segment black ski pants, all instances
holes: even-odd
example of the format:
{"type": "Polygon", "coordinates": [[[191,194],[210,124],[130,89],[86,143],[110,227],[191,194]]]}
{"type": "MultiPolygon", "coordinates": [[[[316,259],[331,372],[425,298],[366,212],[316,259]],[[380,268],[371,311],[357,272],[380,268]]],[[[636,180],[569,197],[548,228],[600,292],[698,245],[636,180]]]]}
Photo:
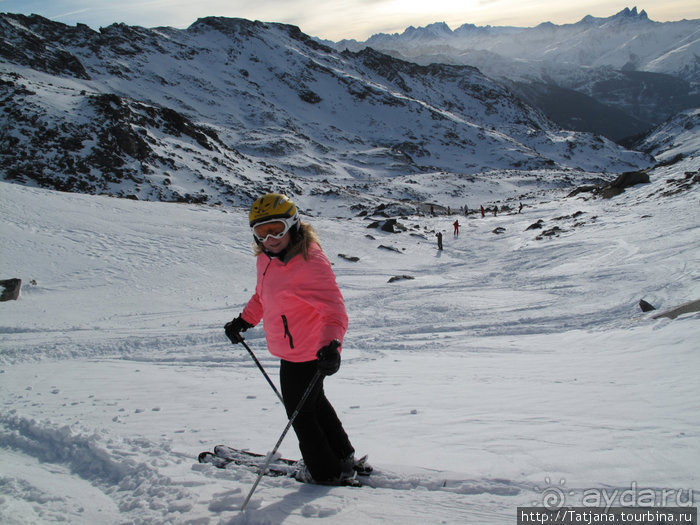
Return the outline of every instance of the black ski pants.
{"type": "MultiPolygon", "coordinates": [[[[320,482],[332,480],[340,475],[342,468],[342,460],[354,453],[354,449],[333,407],[325,396],[322,375],[293,423],[293,427],[298,437],[300,450],[305,463],[314,479],[320,482]]],[[[282,360],[280,368],[280,383],[287,415],[291,417],[317,370],[317,361],[297,363],[282,360]]]]}

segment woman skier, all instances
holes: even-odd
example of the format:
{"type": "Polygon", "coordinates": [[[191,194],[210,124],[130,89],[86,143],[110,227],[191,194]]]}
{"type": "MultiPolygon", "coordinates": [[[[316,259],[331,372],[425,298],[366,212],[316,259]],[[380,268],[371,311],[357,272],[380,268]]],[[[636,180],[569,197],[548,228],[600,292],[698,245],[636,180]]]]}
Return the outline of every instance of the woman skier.
{"type": "Polygon", "coordinates": [[[339,370],[342,341],[348,325],[346,309],[330,263],[321,249],[319,240],[312,226],[300,220],[295,204],[285,195],[273,193],[258,198],[252,205],[249,215],[249,223],[253,231],[257,261],[257,283],[255,291],[239,316],[225,325],[225,333],[234,344],[242,340],[241,333],[263,321],[268,349],[272,355],[280,358],[280,384],[287,416],[291,416],[318,369],[322,375],[292,425],[298,438],[303,464],[295,476],[299,481],[324,484],[340,484],[355,477],[356,470],[366,474],[372,469],[363,460],[355,461],[353,447],[334,409],[324,394],[323,378],[339,370]]]}

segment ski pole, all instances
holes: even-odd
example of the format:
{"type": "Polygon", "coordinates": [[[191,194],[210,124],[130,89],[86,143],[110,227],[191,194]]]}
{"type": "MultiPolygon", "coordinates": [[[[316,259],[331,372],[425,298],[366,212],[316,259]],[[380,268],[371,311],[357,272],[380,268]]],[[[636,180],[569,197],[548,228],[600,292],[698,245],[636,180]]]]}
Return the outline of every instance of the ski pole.
{"type": "Polygon", "coordinates": [[[273,459],[285,436],[313,390],[322,374],[318,369],[315,374],[290,418],[285,428],[272,451],[268,453],[265,463],[261,468],[258,474],[258,476],[244,502],[240,510],[244,512],[253,494],[266,471],[273,459]]]}
{"type": "Polygon", "coordinates": [[[250,348],[245,342],[241,336],[240,341],[241,343],[249,353],[252,358],[264,376],[268,383],[270,385],[281,402],[284,404],[283,399],[281,395],[276,387],[270,378],[257,358],[250,348]]]}

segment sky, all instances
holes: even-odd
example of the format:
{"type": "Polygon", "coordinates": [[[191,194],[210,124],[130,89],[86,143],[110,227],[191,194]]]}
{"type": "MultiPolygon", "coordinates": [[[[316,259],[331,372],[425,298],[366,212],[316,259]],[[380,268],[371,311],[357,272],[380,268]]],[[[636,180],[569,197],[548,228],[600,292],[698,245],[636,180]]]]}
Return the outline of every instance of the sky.
{"type": "MultiPolygon", "coordinates": [[[[436,22],[446,22],[453,30],[465,23],[479,25],[532,27],[544,22],[559,24],[575,23],[587,15],[605,18],[635,4],[605,0],[577,0],[566,2],[558,0],[417,0],[279,0],[5,0],[0,0],[0,12],[29,14],[36,13],[52,20],[72,25],[81,22],[95,29],[117,22],[146,27],[168,26],[185,29],[198,18],[206,16],[222,16],[291,24],[298,26],[308,35],[336,41],[346,39],[365,40],[375,33],[400,33],[409,26],[421,27],[436,22]]],[[[653,0],[652,5],[638,5],[638,11],[644,9],[652,20],[661,22],[688,19],[700,19],[700,3],[696,0],[653,0]]]]}

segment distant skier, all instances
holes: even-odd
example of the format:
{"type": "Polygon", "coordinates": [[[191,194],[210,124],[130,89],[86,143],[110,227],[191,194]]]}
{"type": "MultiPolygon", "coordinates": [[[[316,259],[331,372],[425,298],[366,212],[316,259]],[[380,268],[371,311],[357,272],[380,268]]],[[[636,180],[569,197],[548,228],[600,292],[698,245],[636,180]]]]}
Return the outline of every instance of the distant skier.
{"type": "Polygon", "coordinates": [[[453,233],[455,237],[459,235],[459,221],[457,220],[453,223],[454,229],[453,233]]]}
{"type": "Polygon", "coordinates": [[[441,232],[437,232],[439,233],[436,233],[438,248],[438,250],[443,250],[443,246],[442,242],[443,236],[441,232]]]}
{"type": "Polygon", "coordinates": [[[485,216],[485,210],[482,204],[480,207],[480,209],[481,217],[484,218],[485,216]]]}
{"type": "Polygon", "coordinates": [[[288,417],[292,415],[317,370],[323,375],[293,423],[305,465],[297,473],[297,480],[325,484],[338,484],[354,476],[355,464],[354,449],[323,389],[323,378],[333,374],[339,369],[341,344],[348,325],[348,319],[343,299],[330,263],[321,249],[317,235],[311,225],[300,221],[296,206],[287,196],[273,193],[262,196],[253,203],[249,216],[249,222],[253,232],[257,262],[257,283],[255,291],[240,315],[225,325],[225,333],[234,344],[242,341],[241,333],[263,321],[269,352],[280,358],[280,381],[283,400],[288,417]]]}
{"type": "Polygon", "coordinates": [[[518,211],[519,215],[521,213],[523,206],[522,202],[519,203],[518,211]]]}

